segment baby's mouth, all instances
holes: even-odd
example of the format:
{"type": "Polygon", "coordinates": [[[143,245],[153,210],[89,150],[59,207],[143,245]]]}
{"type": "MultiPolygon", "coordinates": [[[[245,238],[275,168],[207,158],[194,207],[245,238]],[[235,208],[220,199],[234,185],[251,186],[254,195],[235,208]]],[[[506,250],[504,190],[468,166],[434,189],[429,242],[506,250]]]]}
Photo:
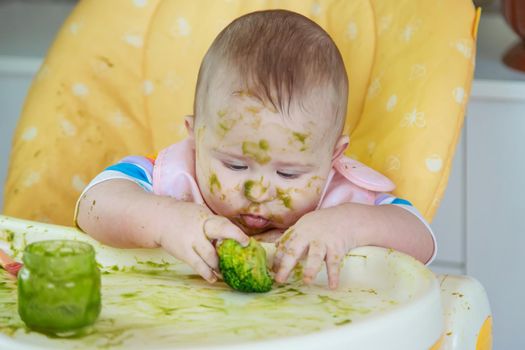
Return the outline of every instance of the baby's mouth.
{"type": "Polygon", "coordinates": [[[256,229],[261,229],[269,225],[270,221],[270,220],[264,217],[256,215],[248,214],[242,214],[240,215],[242,223],[246,226],[246,227],[256,229]]]}

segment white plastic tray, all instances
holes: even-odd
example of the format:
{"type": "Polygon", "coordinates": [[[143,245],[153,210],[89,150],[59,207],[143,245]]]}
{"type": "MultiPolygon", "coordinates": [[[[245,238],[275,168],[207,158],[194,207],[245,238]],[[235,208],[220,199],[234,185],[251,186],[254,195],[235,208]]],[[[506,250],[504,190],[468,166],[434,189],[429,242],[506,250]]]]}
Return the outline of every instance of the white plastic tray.
{"type": "MultiPolygon", "coordinates": [[[[433,273],[413,258],[394,251],[372,247],[364,247],[353,250],[346,258],[341,274],[341,285],[337,291],[330,291],[326,286],[326,273],[322,271],[312,287],[305,286],[299,281],[300,269],[296,269],[296,277],[289,284],[277,286],[267,294],[244,294],[233,291],[221,281],[211,286],[194,273],[186,266],[160,250],[121,250],[104,246],[74,228],[37,223],[0,216],[0,247],[20,260],[23,247],[30,242],[47,239],[74,239],[91,243],[97,251],[97,259],[102,267],[102,311],[90,334],[74,339],[56,339],[28,330],[18,316],[16,305],[16,283],[0,270],[0,349],[154,349],[266,349],[275,347],[285,349],[392,349],[415,350],[428,349],[440,338],[444,325],[439,286],[433,273]]],[[[273,251],[272,245],[265,245],[271,262],[273,251]]]]}

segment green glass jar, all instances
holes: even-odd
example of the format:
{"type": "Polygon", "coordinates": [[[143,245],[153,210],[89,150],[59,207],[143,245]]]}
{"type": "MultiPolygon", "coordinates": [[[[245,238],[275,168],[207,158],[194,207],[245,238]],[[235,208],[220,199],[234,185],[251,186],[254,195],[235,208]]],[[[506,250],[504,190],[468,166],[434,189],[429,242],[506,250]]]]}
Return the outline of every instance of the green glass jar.
{"type": "Polygon", "coordinates": [[[18,311],[21,318],[30,328],[41,332],[58,335],[73,335],[79,333],[86,327],[94,323],[101,310],[100,277],[100,271],[96,265],[94,248],[90,245],[82,242],[67,240],[50,240],[37,242],[28,245],[24,252],[23,259],[24,265],[18,275],[18,311]]]}

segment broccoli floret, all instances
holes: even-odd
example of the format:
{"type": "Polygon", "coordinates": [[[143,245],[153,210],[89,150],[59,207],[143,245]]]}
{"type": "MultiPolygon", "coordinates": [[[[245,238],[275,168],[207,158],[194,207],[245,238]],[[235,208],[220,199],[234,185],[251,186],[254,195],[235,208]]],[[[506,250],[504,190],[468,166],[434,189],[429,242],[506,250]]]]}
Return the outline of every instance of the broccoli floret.
{"type": "Polygon", "coordinates": [[[219,267],[225,282],[231,287],[236,290],[244,292],[267,292],[272,288],[273,280],[269,273],[266,263],[266,251],[255,239],[251,238],[248,247],[242,247],[237,241],[230,239],[226,239],[218,246],[217,250],[219,258],[219,267]]]}

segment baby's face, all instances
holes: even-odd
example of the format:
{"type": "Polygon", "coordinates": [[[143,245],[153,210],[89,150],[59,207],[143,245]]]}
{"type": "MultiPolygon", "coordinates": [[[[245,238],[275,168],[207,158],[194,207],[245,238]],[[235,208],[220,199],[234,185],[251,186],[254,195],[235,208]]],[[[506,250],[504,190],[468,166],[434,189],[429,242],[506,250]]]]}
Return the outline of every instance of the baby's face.
{"type": "Polygon", "coordinates": [[[276,111],[262,105],[258,100],[243,92],[237,92],[219,101],[210,101],[207,109],[209,114],[196,124],[194,132],[196,144],[196,176],[205,201],[214,212],[228,218],[248,234],[257,234],[274,228],[285,229],[292,225],[304,214],[315,209],[319,201],[331,167],[333,143],[325,133],[328,119],[321,116],[314,118],[291,110],[289,116],[283,116],[276,111]]]}

